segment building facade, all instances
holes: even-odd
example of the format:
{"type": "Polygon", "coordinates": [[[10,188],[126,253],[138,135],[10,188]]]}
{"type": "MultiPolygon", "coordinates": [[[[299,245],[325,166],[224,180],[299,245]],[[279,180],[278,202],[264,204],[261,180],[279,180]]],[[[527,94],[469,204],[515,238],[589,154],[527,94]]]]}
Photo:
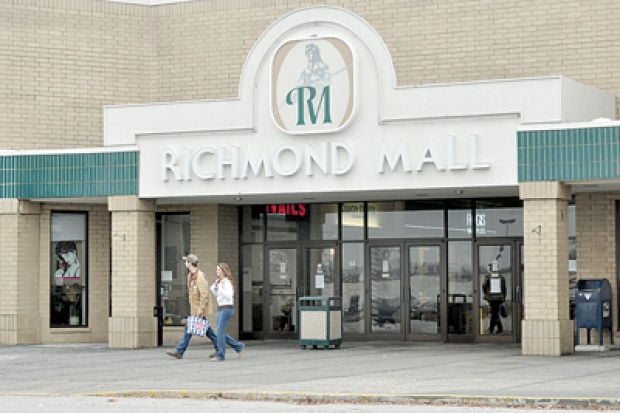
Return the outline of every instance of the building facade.
{"type": "Polygon", "coordinates": [[[0,250],[10,268],[0,275],[7,297],[0,302],[0,344],[106,342],[112,347],[146,347],[162,345],[168,332],[178,335],[188,311],[182,255],[196,253],[211,280],[218,261],[231,263],[237,282],[237,312],[231,333],[249,338],[298,337],[297,299],[306,296],[337,296],[342,302],[342,332],[344,339],[520,343],[524,355],[572,354],[576,338],[571,292],[580,279],[610,280],[612,300],[605,313],[614,326],[603,335],[608,344],[618,332],[617,212],[619,195],[620,123],[616,122],[620,82],[615,23],[620,11],[612,2],[460,2],[297,2],[259,1],[115,2],[98,0],[20,1],[0,1],[0,16],[7,30],[0,41],[0,61],[5,70],[0,127],[0,250]],[[502,302],[492,298],[496,286],[502,302]]]}

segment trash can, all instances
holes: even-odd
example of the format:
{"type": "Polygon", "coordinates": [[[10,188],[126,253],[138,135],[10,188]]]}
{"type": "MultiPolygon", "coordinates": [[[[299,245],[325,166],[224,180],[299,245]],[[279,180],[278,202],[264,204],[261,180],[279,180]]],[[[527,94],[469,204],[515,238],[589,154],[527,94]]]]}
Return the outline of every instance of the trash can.
{"type": "Polygon", "coordinates": [[[598,329],[599,335],[599,344],[603,346],[603,330],[607,327],[610,331],[611,342],[613,345],[612,314],[612,303],[610,282],[606,279],[582,279],[577,281],[575,299],[575,344],[579,346],[580,338],[580,328],[587,328],[587,344],[590,344],[590,332],[592,328],[598,329]]]}
{"type": "Polygon", "coordinates": [[[342,340],[342,302],[341,297],[313,296],[299,298],[298,302],[299,322],[299,345],[304,349],[311,344],[314,348],[321,346],[327,350],[332,344],[336,348],[340,348],[342,340]]]}
{"type": "Polygon", "coordinates": [[[448,300],[448,330],[449,334],[466,334],[467,330],[467,296],[464,294],[450,294],[448,300]]]}

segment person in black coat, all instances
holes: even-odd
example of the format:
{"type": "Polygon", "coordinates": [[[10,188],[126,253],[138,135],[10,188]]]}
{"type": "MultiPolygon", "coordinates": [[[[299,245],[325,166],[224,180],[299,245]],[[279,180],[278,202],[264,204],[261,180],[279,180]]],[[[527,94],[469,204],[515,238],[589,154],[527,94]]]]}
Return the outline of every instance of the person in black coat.
{"type": "MultiPolygon", "coordinates": [[[[501,306],[504,302],[506,297],[506,282],[504,276],[496,271],[490,271],[485,277],[482,288],[484,295],[484,299],[489,303],[491,316],[490,321],[489,333],[494,335],[502,333],[503,327],[501,322],[500,311],[501,306]]],[[[490,264],[490,269],[493,267],[490,264]]]]}

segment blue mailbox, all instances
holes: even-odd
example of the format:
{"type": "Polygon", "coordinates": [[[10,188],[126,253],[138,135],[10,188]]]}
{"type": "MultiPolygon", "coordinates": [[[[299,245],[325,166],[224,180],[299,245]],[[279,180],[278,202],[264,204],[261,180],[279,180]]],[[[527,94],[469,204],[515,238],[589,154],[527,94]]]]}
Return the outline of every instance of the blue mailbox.
{"type": "Polygon", "coordinates": [[[610,331],[611,342],[613,345],[612,312],[612,302],[610,282],[606,279],[582,279],[577,281],[575,300],[575,344],[579,346],[580,328],[587,328],[587,341],[590,345],[590,332],[592,328],[598,329],[599,335],[599,344],[603,346],[603,330],[607,327],[610,331]]]}

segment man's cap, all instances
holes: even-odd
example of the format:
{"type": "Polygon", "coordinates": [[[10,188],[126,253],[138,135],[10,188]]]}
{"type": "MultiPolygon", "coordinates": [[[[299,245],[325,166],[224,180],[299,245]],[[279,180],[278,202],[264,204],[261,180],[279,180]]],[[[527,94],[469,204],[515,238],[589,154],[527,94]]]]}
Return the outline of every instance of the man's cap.
{"type": "Polygon", "coordinates": [[[197,256],[193,254],[189,254],[188,256],[183,256],[182,259],[191,263],[192,264],[197,265],[199,262],[199,260],[197,256]]]}

